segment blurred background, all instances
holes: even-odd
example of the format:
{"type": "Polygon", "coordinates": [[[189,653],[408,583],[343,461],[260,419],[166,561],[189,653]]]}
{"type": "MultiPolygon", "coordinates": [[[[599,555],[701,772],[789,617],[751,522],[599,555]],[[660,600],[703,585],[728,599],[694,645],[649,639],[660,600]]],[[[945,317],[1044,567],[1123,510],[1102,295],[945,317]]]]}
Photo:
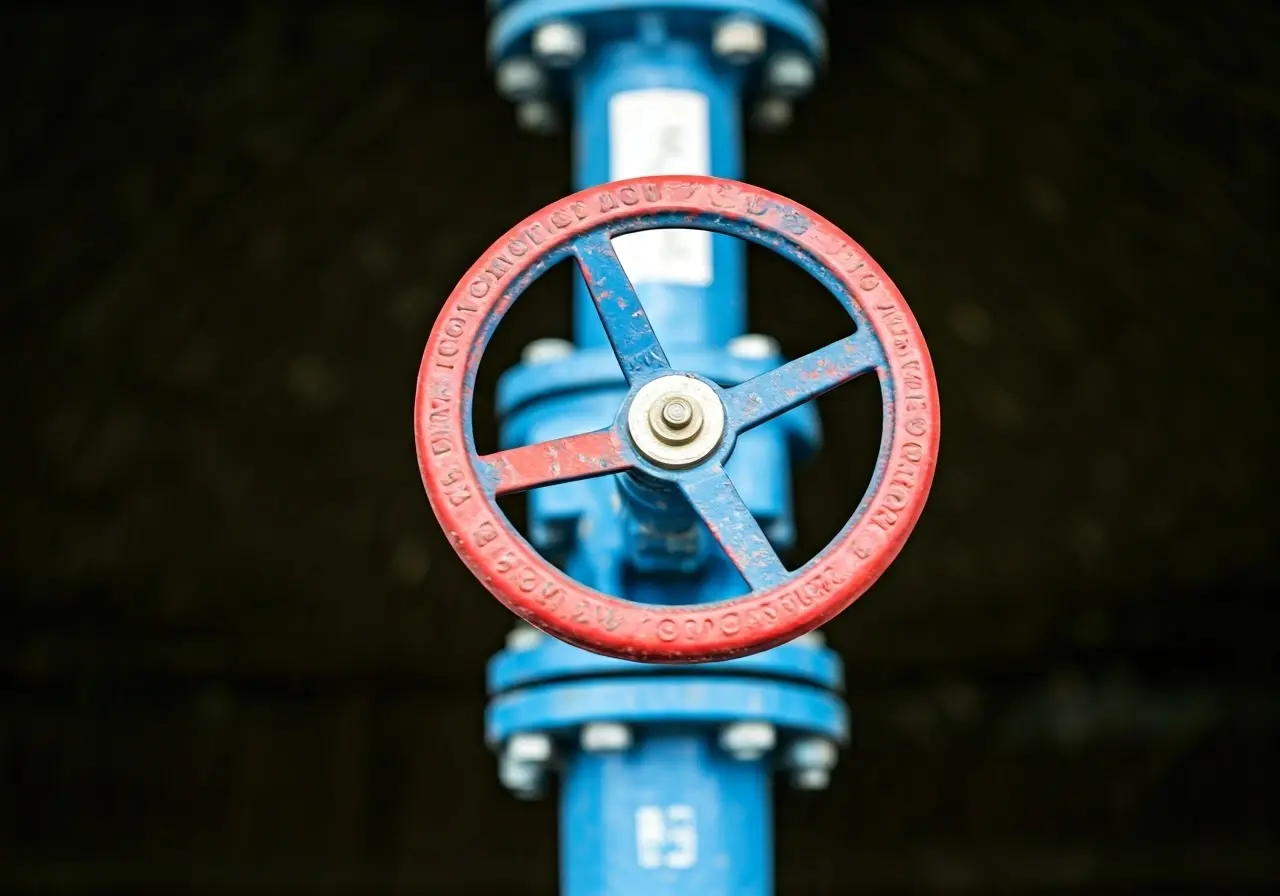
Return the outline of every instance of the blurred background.
{"type": "MultiPolygon", "coordinates": [[[[0,888],[11,891],[555,893],[555,804],[519,804],[502,790],[482,740],[483,667],[513,622],[449,550],[423,494],[412,449],[411,408],[420,352],[443,297],[482,250],[513,222],[571,190],[569,138],[521,134],[485,66],[483,3],[9,4],[3,13],[3,199],[4,543],[0,579],[0,888]]],[[[816,209],[855,236],[895,278],[923,325],[940,378],[944,431],[939,477],[924,518],[896,566],[825,632],[847,662],[854,739],[827,793],[777,792],[778,885],[781,893],[1264,893],[1280,886],[1280,708],[1275,646],[1280,578],[1274,365],[1280,8],[1264,2],[1059,4],[1010,2],[830,3],[831,69],[784,134],[749,138],[747,178],[816,209]]],[[[875,403],[853,387],[822,400],[827,450],[795,476],[802,558],[817,552],[864,490],[879,422],[875,403]]],[[[794,355],[827,343],[848,318],[780,259],[751,256],[751,323],[794,355]]],[[[533,335],[569,335],[569,281],[551,279],[517,308],[486,354],[479,408],[480,441],[493,438],[491,383],[533,335]]]]}

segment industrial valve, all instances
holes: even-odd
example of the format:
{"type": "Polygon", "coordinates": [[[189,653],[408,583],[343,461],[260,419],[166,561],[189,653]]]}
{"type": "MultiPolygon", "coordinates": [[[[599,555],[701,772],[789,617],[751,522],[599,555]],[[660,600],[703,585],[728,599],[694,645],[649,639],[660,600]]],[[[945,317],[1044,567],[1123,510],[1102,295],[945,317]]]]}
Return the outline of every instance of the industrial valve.
{"type": "Polygon", "coordinates": [[[521,619],[488,664],[485,733],[502,785],[520,799],[540,799],[559,782],[561,883],[563,896],[769,896],[772,891],[772,777],[779,772],[798,790],[824,790],[850,733],[842,660],[817,629],[865,593],[898,555],[921,514],[934,474],[939,441],[938,394],[929,355],[913,314],[888,276],[855,241],[811,210],[741,180],[744,122],[777,133],[814,82],[827,50],[819,0],[490,0],[489,55],[499,93],[513,103],[520,128],[535,135],[572,125],[576,192],[525,219],[495,241],[449,294],[427,341],[416,386],[415,433],[420,475],[449,542],[480,582],[521,619]],[[882,400],[880,451],[852,516],[818,555],[791,569],[779,559],[796,546],[790,469],[821,444],[821,426],[813,399],[859,376],[876,377],[882,400]],[[788,362],[774,339],[747,331],[746,249],[750,243],[779,254],[815,278],[848,313],[850,326],[823,348],[788,362]],[[478,366],[493,331],[535,280],[561,261],[576,268],[572,340],[535,340],[497,382],[497,450],[478,452],[471,424],[478,366]],[[526,492],[527,526],[517,532],[498,500],[526,492]]]}

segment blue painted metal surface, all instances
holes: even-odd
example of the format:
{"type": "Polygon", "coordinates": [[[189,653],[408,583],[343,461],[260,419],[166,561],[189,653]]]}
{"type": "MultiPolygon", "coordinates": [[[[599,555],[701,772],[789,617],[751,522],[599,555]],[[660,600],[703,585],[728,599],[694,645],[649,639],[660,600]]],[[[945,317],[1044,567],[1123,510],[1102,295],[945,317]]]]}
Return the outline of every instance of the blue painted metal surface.
{"type": "MultiPolygon", "coordinates": [[[[691,91],[707,98],[710,171],[722,177],[741,178],[742,160],[738,98],[742,73],[712,64],[704,46],[658,36],[652,41],[621,41],[605,46],[586,63],[576,86],[575,101],[579,124],[575,136],[576,167],[575,187],[579,189],[612,180],[610,168],[610,99],[622,92],[659,88],[691,91]]],[[[714,279],[706,286],[653,282],[640,283],[636,289],[664,346],[722,347],[732,338],[746,331],[745,246],[741,241],[721,236],[711,238],[714,279]]],[[[581,286],[575,290],[575,342],[588,349],[601,346],[603,334],[589,295],[581,286]]]]}
{"type": "MultiPolygon", "coordinates": [[[[488,672],[488,691],[495,695],[541,683],[579,678],[634,675],[687,675],[692,673],[687,667],[668,665],[651,665],[612,658],[584,651],[553,638],[538,635],[525,649],[509,649],[496,654],[490,662],[488,672]]],[[[807,641],[800,640],[760,653],[732,660],[701,665],[694,674],[736,676],[740,678],[763,677],[793,681],[813,687],[835,692],[843,690],[843,669],[839,656],[829,649],[807,641]]]]}
{"type": "MultiPolygon", "coordinates": [[[[790,49],[801,49],[820,59],[826,54],[826,34],[816,10],[823,4],[817,0],[507,0],[496,4],[497,12],[489,32],[488,49],[492,61],[528,52],[530,39],[537,26],[546,22],[567,20],[587,25],[591,41],[598,43],[624,41],[633,36],[635,16],[659,12],[676,35],[702,38],[705,43],[709,22],[725,16],[747,16],[757,19],[769,27],[771,44],[790,49]]],[[[728,173],[712,172],[724,176],[728,173]]]]}
{"type": "MultiPolygon", "coordinates": [[[[642,726],[703,728],[740,721],[764,721],[788,732],[819,734],[842,742],[847,736],[846,710],[837,695],[808,686],[761,677],[749,678],[686,672],[682,674],[593,679],[537,685],[495,696],[486,719],[486,735],[491,743],[500,743],[513,734],[527,731],[573,732],[589,722],[612,721],[642,726]]],[[[620,781],[623,788],[636,782],[620,781]]]]}
{"type": "Polygon", "coordinates": [[[649,378],[656,369],[670,369],[670,364],[649,319],[646,303],[642,303],[623,268],[607,232],[597,232],[574,242],[572,249],[583,275],[582,280],[589,292],[585,312],[581,309],[574,315],[577,322],[589,316],[601,323],[625,379],[632,386],[649,378]]]}
{"type": "MultiPolygon", "coordinates": [[[[497,404],[504,423],[503,439],[506,445],[530,444],[602,428],[611,422],[627,390],[611,349],[579,351],[560,361],[515,367],[500,380],[497,404]]],[[[746,471],[787,469],[790,463],[803,461],[821,439],[815,405],[806,404],[740,436],[727,468],[743,499],[779,550],[791,547],[795,538],[790,512],[790,479],[785,476],[750,476],[746,471]]],[[[608,503],[609,492],[598,485],[584,482],[540,489],[529,493],[530,540],[552,557],[564,548],[579,517],[594,517],[598,502],[608,503]]],[[[781,357],[735,358],[722,349],[678,347],[666,349],[674,368],[690,371],[722,386],[744,382],[781,364],[781,357]]],[[[620,591],[603,586],[605,592],[622,596],[620,591]]]]}
{"type": "Polygon", "coordinates": [[[560,810],[563,892],[578,894],[645,894],[686,893],[701,896],[764,896],[772,892],[772,854],[771,771],[764,762],[738,762],[719,751],[706,727],[682,730],[655,725],[632,749],[622,753],[589,754],[576,756],[564,774],[560,810]]]}
{"type": "MultiPolygon", "coordinates": [[[[541,636],[535,646],[503,650],[490,663],[486,738],[498,750],[515,734],[548,734],[556,743],[560,777],[562,891],[568,896],[646,894],[766,894],[772,892],[770,777],[788,741],[807,735],[843,742],[848,736],[840,659],[812,643],[795,643],[747,658],[695,667],[653,666],[605,658],[541,636]],[[734,758],[717,742],[724,725],[745,721],[770,722],[780,734],[775,750],[755,759],[734,758]],[[634,738],[624,750],[588,752],[575,739],[583,724],[625,722],[634,738]]],[[[578,351],[555,362],[522,365],[503,376],[498,398],[504,448],[608,427],[632,387],[670,365],[699,375],[725,397],[733,430],[764,424],[725,440],[725,462],[680,475],[650,467],[646,472],[678,488],[703,515],[734,531],[733,545],[750,586],[723,552],[700,547],[684,565],[662,563],[663,543],[645,538],[670,504],[640,481],[619,489],[616,476],[557,485],[529,493],[529,540],[575,578],[603,592],[656,604],[696,603],[776,583],[786,574],[772,546],[787,548],[793,539],[789,468],[819,442],[816,412],[799,402],[815,396],[834,368],[851,374],[879,361],[878,349],[856,334],[783,369],[767,389],[735,393],[731,387],[780,365],[781,357],[737,358],[725,348],[746,328],[745,243],[727,236],[712,237],[710,282],[698,285],[647,280],[632,288],[607,239],[602,235],[577,242],[571,251],[584,276],[575,293],[574,335],[578,351]]],[[[618,94],[655,88],[685,91],[705,98],[709,144],[707,170],[685,172],[740,177],[743,102],[757,92],[763,60],[735,68],[713,57],[709,45],[711,24],[727,15],[749,15],[767,27],[771,51],[796,51],[820,61],[826,42],[814,3],[782,0],[498,0],[488,43],[493,63],[528,54],[538,25],[561,20],[581,26],[588,50],[573,67],[548,73],[550,100],[575,107],[575,184],[584,187],[612,180],[609,105],[618,94]]],[[[792,258],[832,288],[831,279],[810,258],[792,258]]]]}

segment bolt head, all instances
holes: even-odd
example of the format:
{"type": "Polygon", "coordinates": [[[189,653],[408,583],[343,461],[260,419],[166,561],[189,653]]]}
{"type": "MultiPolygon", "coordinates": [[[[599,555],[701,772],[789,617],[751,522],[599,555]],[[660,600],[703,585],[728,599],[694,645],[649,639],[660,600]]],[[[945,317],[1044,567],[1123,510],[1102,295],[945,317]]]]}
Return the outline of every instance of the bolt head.
{"type": "Polygon", "coordinates": [[[713,29],[712,40],[713,52],[718,56],[737,65],[748,64],[761,56],[766,49],[767,35],[764,25],[751,17],[733,16],[720,21],[713,29]]]}
{"type": "Polygon", "coordinates": [[[586,49],[586,37],[582,27],[572,22],[557,21],[545,23],[534,31],[531,42],[533,51],[537,57],[550,67],[565,68],[571,66],[581,59],[586,49]]]}
{"type": "Polygon", "coordinates": [[[661,396],[652,403],[649,414],[649,427],[653,435],[664,444],[674,446],[685,445],[697,438],[702,428],[704,414],[698,403],[681,394],[661,396]]]}
{"type": "Polygon", "coordinates": [[[546,88],[546,77],[543,70],[536,61],[527,57],[518,57],[505,60],[498,65],[495,74],[495,82],[498,93],[508,101],[521,102],[535,99],[543,94],[546,88]]]}
{"type": "Polygon", "coordinates": [[[632,741],[631,729],[624,724],[611,722],[598,722],[584,725],[580,733],[580,744],[583,751],[591,753],[616,752],[625,751],[631,747],[632,741]]]}
{"type": "Polygon", "coordinates": [[[516,108],[516,117],[518,126],[522,129],[533,134],[542,135],[554,133],[559,128],[559,115],[554,105],[544,100],[530,100],[518,104],[516,108]]]}
{"type": "Polygon", "coordinates": [[[519,798],[533,800],[541,798],[545,792],[546,773],[544,766],[515,761],[504,756],[499,759],[498,768],[498,775],[501,784],[519,798]]]}
{"type": "Polygon", "coordinates": [[[799,769],[791,774],[791,783],[794,789],[804,791],[819,791],[824,790],[830,785],[830,772],[824,768],[799,769]]]}
{"type": "Polygon", "coordinates": [[[810,59],[798,52],[779,53],[771,58],[766,68],[765,81],[768,91],[781,97],[792,98],[798,97],[810,91],[816,79],[816,74],[814,66],[810,59]]]}
{"type": "Polygon", "coordinates": [[[725,411],[718,394],[712,387],[694,377],[678,374],[672,374],[649,381],[634,396],[627,414],[627,428],[631,441],[638,452],[651,463],[669,469],[685,469],[702,462],[721,445],[725,431],[725,411]],[[680,426],[671,426],[666,418],[666,410],[682,403],[688,411],[688,421],[680,426]]]}
{"type": "Polygon", "coordinates": [[[720,731],[719,741],[721,748],[740,761],[749,761],[758,760],[775,748],[777,737],[776,730],[772,724],[767,722],[752,721],[735,723],[726,726],[720,731]]]}
{"type": "Polygon", "coordinates": [[[507,741],[504,751],[504,756],[514,762],[533,763],[537,764],[549,762],[553,752],[553,744],[548,734],[536,732],[513,734],[507,741]]]}
{"type": "Polygon", "coordinates": [[[513,735],[508,739],[499,758],[498,769],[500,782],[515,795],[523,799],[538,799],[544,794],[547,769],[553,753],[553,745],[549,735],[539,732],[527,732],[513,735]]]}
{"type": "Polygon", "coordinates": [[[831,773],[838,761],[838,748],[834,742],[824,737],[802,737],[787,745],[783,764],[791,771],[790,782],[795,789],[811,791],[822,790],[829,785],[831,773]]]}
{"type": "Polygon", "coordinates": [[[786,749],[786,764],[795,770],[810,769],[822,769],[828,771],[836,766],[838,759],[838,749],[835,743],[824,737],[803,737],[792,742],[786,749]]]}
{"type": "Polygon", "coordinates": [[[690,423],[693,416],[693,408],[687,399],[677,397],[665,403],[662,410],[662,419],[670,427],[676,429],[682,429],[690,423]]]}

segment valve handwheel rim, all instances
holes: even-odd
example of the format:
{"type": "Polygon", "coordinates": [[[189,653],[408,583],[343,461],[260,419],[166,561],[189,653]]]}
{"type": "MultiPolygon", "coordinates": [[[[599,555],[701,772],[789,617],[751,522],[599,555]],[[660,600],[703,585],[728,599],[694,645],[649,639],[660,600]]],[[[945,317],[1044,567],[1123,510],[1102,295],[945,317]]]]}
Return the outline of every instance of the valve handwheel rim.
{"type": "Polygon", "coordinates": [[[651,662],[688,663],[724,660],[780,645],[825,623],[863,595],[896,558],[922,513],[933,480],[940,434],[938,391],[924,336],[899,290],[862,247],[823,217],[777,194],[738,181],[700,176],[660,176],[607,183],[569,196],[522,221],[492,245],[456,285],[429,336],[419,374],[415,404],[415,433],[420,472],[433,509],[458,555],[494,596],[530,624],[579,647],[608,656],[651,662]],[[725,389],[688,371],[672,369],[611,243],[613,236],[663,227],[703,229],[749,240],[784,255],[818,279],[844,306],[857,326],[853,334],[737,386],[725,389]],[[500,495],[562,482],[633,471],[671,483],[683,493],[752,589],[749,594],[715,602],[678,606],[641,604],[599,592],[570,578],[540,555],[509,522],[496,503],[500,495]],[[545,270],[570,256],[578,263],[629,387],[614,424],[602,430],[479,456],[473,444],[471,413],[476,371],[488,338],[514,300],[545,270]],[[723,469],[738,435],[865,373],[878,374],[884,409],[881,447],[870,484],[849,521],[818,555],[793,572],[785,568],[723,469]]]}

